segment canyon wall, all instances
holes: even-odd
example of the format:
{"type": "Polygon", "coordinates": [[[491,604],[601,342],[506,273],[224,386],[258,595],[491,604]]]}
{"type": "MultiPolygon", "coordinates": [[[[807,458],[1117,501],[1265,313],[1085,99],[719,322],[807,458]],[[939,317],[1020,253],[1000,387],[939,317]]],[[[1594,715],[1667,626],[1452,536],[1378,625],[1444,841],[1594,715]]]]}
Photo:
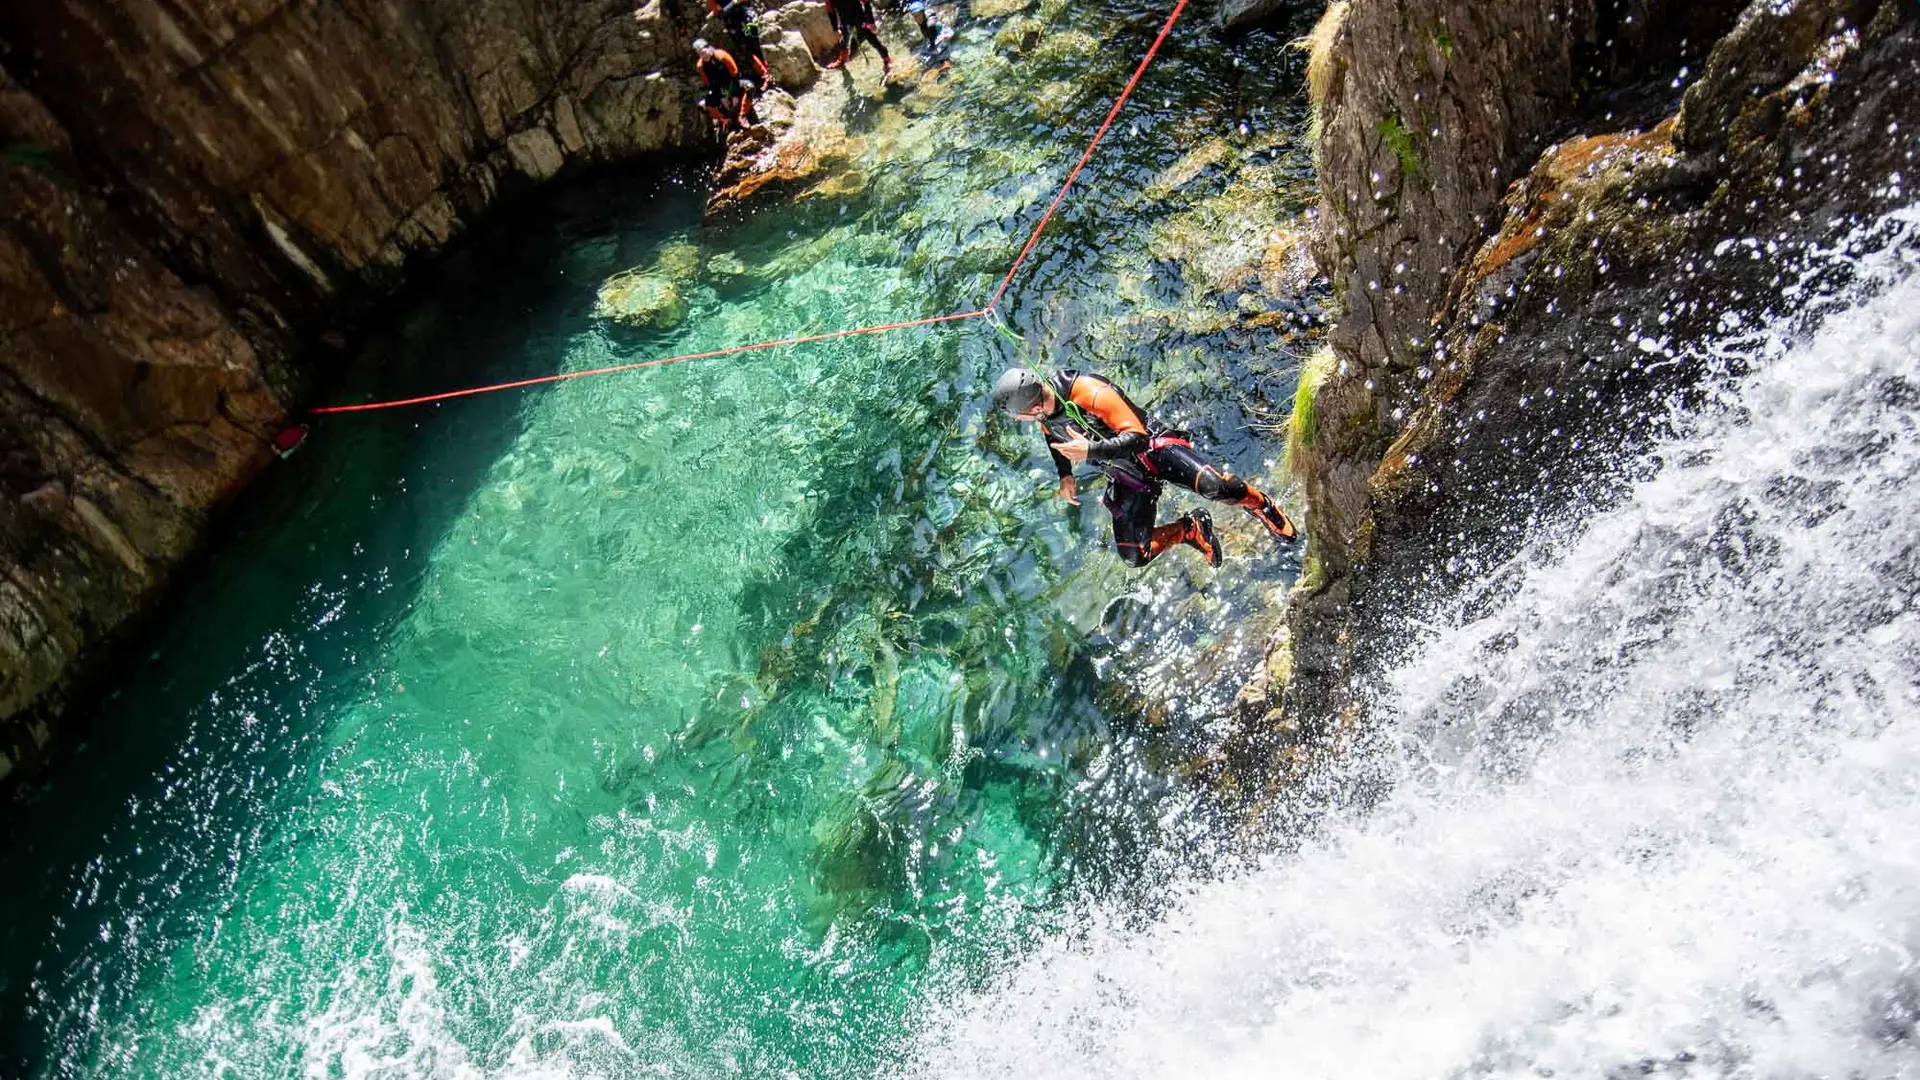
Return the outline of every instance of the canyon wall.
{"type": "Polygon", "coordinates": [[[707,149],[712,136],[696,107],[687,41],[704,11],[625,1],[454,0],[50,0],[0,6],[0,778],[39,759],[57,735],[64,691],[102,644],[154,599],[215,508],[267,463],[292,406],[339,352],[356,316],[500,201],[577,163],[707,149]]]}
{"type": "Polygon", "coordinates": [[[1894,0],[1802,0],[1794,4],[1529,2],[1493,5],[1446,0],[1355,0],[1334,6],[1317,34],[1312,88],[1320,115],[1321,206],[1315,255],[1337,289],[1339,314],[1323,356],[1307,373],[1294,420],[1292,467],[1308,498],[1309,561],[1272,666],[1286,671],[1285,689],[1253,702],[1241,752],[1257,768],[1364,716],[1366,696],[1411,628],[1404,621],[1434,598],[1485,584],[1529,530],[1617,489],[1619,454],[1653,431],[1706,368],[1702,345],[1775,309],[1801,279],[1796,252],[1842,235],[1901,201],[1920,135],[1920,9],[1894,0]]]}

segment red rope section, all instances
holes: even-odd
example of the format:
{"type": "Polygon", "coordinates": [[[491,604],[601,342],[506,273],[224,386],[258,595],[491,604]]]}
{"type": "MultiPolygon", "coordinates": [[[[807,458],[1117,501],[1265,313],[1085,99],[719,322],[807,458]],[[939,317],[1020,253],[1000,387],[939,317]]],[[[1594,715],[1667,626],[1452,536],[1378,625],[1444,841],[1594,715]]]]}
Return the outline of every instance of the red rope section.
{"type": "Polygon", "coordinates": [[[1179,0],[1122,92],[1115,102],[1090,143],[1062,186],[985,308],[989,312],[994,310],[1076,178],[1088,163],[1116,117],[1122,109],[1183,11],[1188,0],[1179,0]]]}
{"type": "Polygon", "coordinates": [[[757,343],[646,361],[467,388],[411,398],[362,404],[325,407],[309,410],[314,414],[349,413],[428,403],[503,390],[636,370],[684,361],[709,358],[912,327],[974,318],[987,314],[986,309],[757,343]]]}
{"type": "Polygon", "coordinates": [[[1046,210],[988,304],[979,310],[756,343],[639,362],[479,386],[409,398],[350,405],[311,408],[310,414],[319,415],[371,411],[436,402],[499,391],[630,371],[676,363],[928,325],[966,320],[992,314],[1078,175],[1084,169],[1182,13],[1189,0],[1178,0],[1162,28],[1078,161],[1046,210]]]}

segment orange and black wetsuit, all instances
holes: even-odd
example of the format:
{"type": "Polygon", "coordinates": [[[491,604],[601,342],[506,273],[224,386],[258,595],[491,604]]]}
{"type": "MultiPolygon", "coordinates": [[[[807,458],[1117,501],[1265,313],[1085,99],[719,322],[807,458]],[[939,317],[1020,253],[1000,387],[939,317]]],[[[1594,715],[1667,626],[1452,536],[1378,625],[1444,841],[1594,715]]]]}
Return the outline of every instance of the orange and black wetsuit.
{"type": "Polygon", "coordinates": [[[737,122],[743,126],[759,122],[752,104],[751,95],[740,77],[739,68],[731,55],[724,50],[715,48],[696,62],[696,67],[708,92],[699,103],[715,118],[724,124],[737,122]]]}
{"type": "Polygon", "coordinates": [[[763,87],[770,86],[770,73],[759,36],[760,28],[752,9],[745,0],[708,0],[710,11],[721,18],[735,46],[734,54],[748,63],[757,82],[763,87]]]}
{"type": "Polygon", "coordinates": [[[1143,566],[1167,549],[1184,543],[1200,549],[1210,562],[1218,562],[1209,528],[1202,529],[1203,516],[1185,515],[1166,525],[1154,525],[1163,480],[1187,488],[1212,501],[1243,507],[1279,538],[1293,540],[1296,534],[1292,523],[1272,500],[1251,485],[1212,466],[1198,456],[1185,432],[1158,430],[1124,392],[1103,376],[1065,369],[1046,379],[1056,398],[1052,412],[1041,419],[1041,429],[1060,478],[1071,475],[1072,465],[1053,445],[1084,434],[1089,443],[1088,461],[1107,474],[1110,483],[1102,501],[1113,517],[1114,541],[1119,555],[1133,566],[1143,566]]]}

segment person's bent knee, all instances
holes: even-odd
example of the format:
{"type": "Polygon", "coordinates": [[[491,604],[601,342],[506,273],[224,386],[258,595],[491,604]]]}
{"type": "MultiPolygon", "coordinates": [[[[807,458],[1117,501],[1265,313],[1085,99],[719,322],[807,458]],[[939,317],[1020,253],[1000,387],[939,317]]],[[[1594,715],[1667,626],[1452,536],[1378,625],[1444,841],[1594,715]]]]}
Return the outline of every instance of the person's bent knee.
{"type": "Polygon", "coordinates": [[[1197,478],[1195,488],[1198,494],[1212,501],[1226,503],[1237,503],[1246,498],[1249,489],[1243,480],[1230,476],[1223,476],[1209,469],[1197,478]]]}

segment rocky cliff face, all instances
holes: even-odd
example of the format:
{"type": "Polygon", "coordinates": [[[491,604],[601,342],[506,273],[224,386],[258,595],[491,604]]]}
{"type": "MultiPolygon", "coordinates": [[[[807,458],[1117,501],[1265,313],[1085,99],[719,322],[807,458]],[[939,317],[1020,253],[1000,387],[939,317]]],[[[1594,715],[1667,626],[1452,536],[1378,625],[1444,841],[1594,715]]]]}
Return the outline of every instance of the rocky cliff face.
{"type": "MultiPolygon", "coordinates": [[[[1920,48],[1913,5],[1875,0],[1805,0],[1792,4],[1530,2],[1492,5],[1436,0],[1354,0],[1331,11],[1315,66],[1323,206],[1315,254],[1338,290],[1341,314],[1296,415],[1294,468],[1310,499],[1311,566],[1291,608],[1292,676],[1284,700],[1263,703],[1311,730],[1356,717],[1371,667],[1391,645],[1396,608],[1430,590],[1452,590],[1501,562],[1528,522],[1605,493],[1603,462],[1656,424],[1660,403],[1695,380],[1703,367],[1689,348],[1775,303],[1793,278],[1776,259],[1754,260],[1741,243],[1783,250],[1842,231],[1900,198],[1900,170],[1912,171],[1920,113],[1920,48]]],[[[1252,754],[1271,758],[1273,738],[1254,736],[1252,754]]],[[[1275,711],[1259,729],[1279,730],[1275,711]]]]}
{"type": "Polygon", "coordinates": [[[0,7],[0,777],[37,755],[74,662],[148,603],[216,505],[265,464],[292,402],[327,359],[354,315],[500,200],[573,164],[704,146],[711,136],[693,101],[686,18],[665,2],[509,0],[254,0],[240,4],[169,0],[59,0],[0,7]]]}

